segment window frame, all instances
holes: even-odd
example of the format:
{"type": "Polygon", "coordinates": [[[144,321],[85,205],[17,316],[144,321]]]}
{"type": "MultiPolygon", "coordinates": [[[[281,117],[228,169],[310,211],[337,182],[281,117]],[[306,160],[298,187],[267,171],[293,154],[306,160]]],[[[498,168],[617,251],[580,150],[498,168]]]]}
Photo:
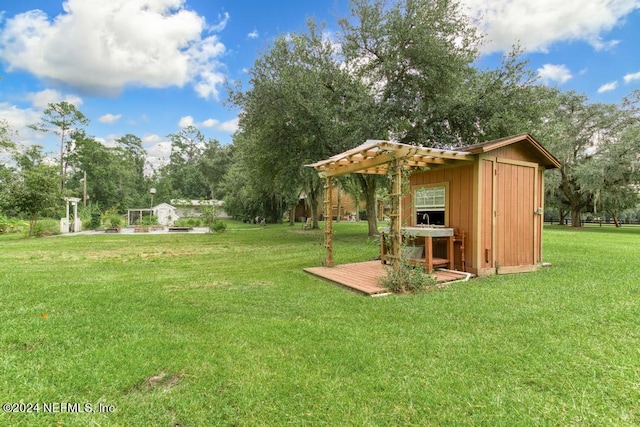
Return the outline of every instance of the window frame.
{"type": "MultiPolygon", "coordinates": [[[[418,206],[416,202],[417,200],[417,193],[419,190],[433,188],[444,188],[444,225],[437,227],[448,227],[449,223],[449,202],[450,198],[449,191],[449,184],[448,180],[443,182],[440,182],[424,184],[415,185],[411,185],[412,206],[412,221],[413,225],[417,225],[417,220],[418,206]]],[[[437,207],[438,208],[422,209],[419,210],[430,210],[435,211],[443,208],[437,207]]]]}

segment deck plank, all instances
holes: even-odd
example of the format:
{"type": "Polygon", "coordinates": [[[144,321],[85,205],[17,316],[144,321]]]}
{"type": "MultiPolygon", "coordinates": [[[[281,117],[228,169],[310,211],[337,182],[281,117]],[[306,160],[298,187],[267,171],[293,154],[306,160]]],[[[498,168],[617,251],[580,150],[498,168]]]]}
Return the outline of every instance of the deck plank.
{"type": "MultiPolygon", "coordinates": [[[[388,293],[387,289],[380,285],[380,278],[386,275],[386,270],[390,266],[385,266],[379,261],[368,261],[358,263],[344,264],[333,267],[315,267],[305,268],[304,271],[315,276],[371,296],[388,293]]],[[[437,270],[433,272],[439,285],[451,281],[463,279],[467,276],[462,272],[441,271],[437,270]]]]}

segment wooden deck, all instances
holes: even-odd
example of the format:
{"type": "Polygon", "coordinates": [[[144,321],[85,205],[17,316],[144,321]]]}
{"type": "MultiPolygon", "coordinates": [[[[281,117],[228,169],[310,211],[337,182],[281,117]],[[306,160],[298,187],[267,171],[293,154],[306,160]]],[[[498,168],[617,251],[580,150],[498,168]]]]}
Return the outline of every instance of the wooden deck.
{"type": "MultiPolygon", "coordinates": [[[[380,296],[388,293],[387,289],[383,288],[379,283],[380,278],[386,274],[385,266],[379,261],[369,261],[365,262],[339,265],[334,267],[319,267],[305,268],[304,271],[315,276],[371,296],[380,296]]],[[[457,272],[441,271],[437,270],[433,272],[439,285],[449,282],[466,278],[466,273],[457,272]]]]}

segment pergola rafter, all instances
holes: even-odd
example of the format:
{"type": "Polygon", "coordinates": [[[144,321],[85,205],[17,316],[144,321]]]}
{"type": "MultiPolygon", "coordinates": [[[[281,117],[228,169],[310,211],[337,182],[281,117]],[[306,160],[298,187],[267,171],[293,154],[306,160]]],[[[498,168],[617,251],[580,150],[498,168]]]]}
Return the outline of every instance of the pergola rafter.
{"type": "Polygon", "coordinates": [[[360,146],[307,166],[313,167],[324,177],[338,176],[349,173],[378,174],[385,174],[389,172],[389,164],[397,159],[403,167],[414,168],[418,167],[431,169],[457,163],[461,161],[472,161],[470,153],[462,151],[446,150],[404,144],[381,140],[369,140],[360,146]]]}

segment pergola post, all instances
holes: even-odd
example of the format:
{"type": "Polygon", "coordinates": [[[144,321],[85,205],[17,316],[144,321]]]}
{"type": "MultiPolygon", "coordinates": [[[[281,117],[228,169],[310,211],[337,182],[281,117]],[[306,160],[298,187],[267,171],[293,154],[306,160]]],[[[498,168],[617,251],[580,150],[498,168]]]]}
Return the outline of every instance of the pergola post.
{"type": "Polygon", "coordinates": [[[330,176],[325,178],[324,193],[324,212],[325,228],[324,243],[326,250],[326,257],[325,266],[330,267],[334,267],[333,254],[333,235],[332,212],[332,196],[333,180],[330,176]]]}
{"type": "Polygon", "coordinates": [[[66,204],[66,217],[67,223],[69,223],[70,215],[70,200],[68,199],[65,200],[66,204]]]}
{"type": "Polygon", "coordinates": [[[81,223],[78,217],[78,202],[76,201],[72,201],[74,215],[73,218],[72,232],[79,232],[81,227],[80,226],[81,223]]]}
{"type": "Polygon", "coordinates": [[[399,160],[395,160],[390,163],[391,181],[391,206],[389,230],[390,252],[388,256],[391,260],[392,267],[394,271],[398,271],[400,267],[400,257],[402,241],[401,225],[402,219],[402,208],[401,204],[402,190],[402,168],[399,160]]]}

